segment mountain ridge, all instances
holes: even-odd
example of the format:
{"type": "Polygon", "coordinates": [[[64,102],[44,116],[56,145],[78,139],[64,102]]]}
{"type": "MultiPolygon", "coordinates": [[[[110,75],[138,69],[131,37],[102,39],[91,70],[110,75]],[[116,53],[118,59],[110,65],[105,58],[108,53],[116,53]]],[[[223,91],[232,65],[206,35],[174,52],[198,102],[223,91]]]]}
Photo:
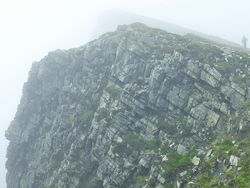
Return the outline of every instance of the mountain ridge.
{"type": "Polygon", "coordinates": [[[127,187],[131,188],[148,187],[193,187],[210,186],[245,187],[249,185],[248,175],[249,151],[249,115],[250,83],[248,70],[250,65],[249,53],[223,45],[219,45],[201,40],[195,36],[188,36],[184,37],[157,29],[148,27],[140,23],[136,23],[128,25],[120,25],[115,32],[107,33],[81,47],[68,50],[58,50],[51,52],[39,62],[34,62],[30,71],[28,80],[24,85],[22,98],[15,117],[5,135],[10,142],[7,153],[7,188],[14,188],[28,187],[37,188],[52,187],[69,188],[110,188],[127,187]]]}
{"type": "Polygon", "coordinates": [[[207,39],[211,40],[215,42],[234,47],[243,48],[240,45],[231,41],[223,39],[219,37],[211,35],[205,34],[201,32],[186,28],[183,27],[172,23],[151,18],[142,16],[137,14],[126,12],[113,10],[109,10],[109,11],[104,12],[100,15],[95,28],[92,33],[91,39],[93,39],[97,38],[102,34],[116,29],[117,25],[130,24],[134,23],[135,22],[139,22],[149,26],[153,28],[158,28],[167,31],[167,32],[177,34],[182,36],[191,33],[207,39]]]}

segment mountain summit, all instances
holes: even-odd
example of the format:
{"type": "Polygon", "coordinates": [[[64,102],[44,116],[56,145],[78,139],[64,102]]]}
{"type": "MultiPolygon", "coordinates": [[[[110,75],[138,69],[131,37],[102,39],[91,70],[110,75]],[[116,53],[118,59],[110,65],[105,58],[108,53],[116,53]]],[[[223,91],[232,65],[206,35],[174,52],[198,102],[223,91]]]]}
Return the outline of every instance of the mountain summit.
{"type": "Polygon", "coordinates": [[[128,188],[207,187],[249,187],[250,146],[249,135],[250,107],[250,81],[249,77],[250,63],[249,54],[239,50],[190,34],[182,36],[171,34],[159,29],[151,28],[139,23],[129,25],[120,25],[115,32],[107,33],[79,48],[51,52],[39,62],[34,62],[30,71],[28,80],[24,85],[22,98],[14,119],[6,132],[6,137],[10,142],[7,153],[7,188],[128,188]]]}
{"type": "Polygon", "coordinates": [[[150,27],[155,28],[159,28],[159,29],[167,31],[167,32],[177,34],[182,36],[191,33],[189,34],[194,34],[199,36],[216,42],[219,43],[233,47],[239,48],[243,47],[238,44],[213,35],[210,35],[190,29],[182,27],[178,25],[164,21],[159,20],[147,17],[133,13],[114,10],[110,10],[104,12],[100,15],[95,28],[92,32],[90,39],[95,39],[97,38],[104,33],[116,30],[117,25],[131,24],[135,22],[143,23],[144,24],[150,27]]]}

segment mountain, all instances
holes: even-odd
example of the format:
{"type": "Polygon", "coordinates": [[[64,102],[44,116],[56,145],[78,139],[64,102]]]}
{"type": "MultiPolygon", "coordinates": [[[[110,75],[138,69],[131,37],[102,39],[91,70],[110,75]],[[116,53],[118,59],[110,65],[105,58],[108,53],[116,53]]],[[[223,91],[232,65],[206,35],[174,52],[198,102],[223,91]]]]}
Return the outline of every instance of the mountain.
{"type": "Polygon", "coordinates": [[[249,177],[250,153],[249,127],[250,115],[250,84],[249,73],[250,63],[249,54],[242,50],[237,49],[189,34],[184,36],[173,34],[138,23],[119,26],[116,31],[107,33],[81,47],[68,50],[58,50],[51,52],[39,62],[34,62],[29,73],[28,81],[23,85],[23,94],[14,119],[6,132],[6,138],[10,141],[7,153],[7,188],[134,188],[201,187],[248,187],[250,183],[249,177]]]}
{"type": "Polygon", "coordinates": [[[114,10],[110,10],[104,12],[100,15],[97,23],[95,28],[92,33],[91,40],[98,38],[102,34],[110,31],[114,31],[116,29],[117,25],[127,24],[131,24],[135,22],[139,22],[151,27],[156,28],[158,28],[166,31],[170,33],[178,34],[179,35],[194,34],[207,39],[223,44],[228,45],[233,47],[242,48],[240,45],[230,41],[221,38],[216,36],[210,35],[205,34],[200,32],[182,27],[178,25],[167,22],[162,21],[155,19],[132,13],[114,10]]]}

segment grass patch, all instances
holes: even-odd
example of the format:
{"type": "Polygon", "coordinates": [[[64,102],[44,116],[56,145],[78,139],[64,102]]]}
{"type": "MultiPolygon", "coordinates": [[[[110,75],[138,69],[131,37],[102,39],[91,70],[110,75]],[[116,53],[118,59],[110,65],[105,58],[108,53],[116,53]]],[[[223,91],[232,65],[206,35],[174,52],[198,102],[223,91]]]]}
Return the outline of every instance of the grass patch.
{"type": "Polygon", "coordinates": [[[107,86],[108,82],[108,78],[103,78],[99,83],[99,85],[102,87],[100,88],[105,88],[107,86]]]}
{"type": "Polygon", "coordinates": [[[96,121],[99,121],[105,118],[108,119],[109,117],[109,111],[105,108],[100,108],[97,112],[98,115],[95,117],[96,121]]]}
{"type": "Polygon", "coordinates": [[[197,59],[201,61],[205,61],[203,60],[208,58],[211,54],[216,57],[221,57],[223,52],[221,50],[214,46],[207,44],[202,44],[198,42],[193,42],[191,43],[190,43],[185,46],[178,46],[175,50],[182,54],[182,55],[187,56],[189,55],[193,57],[191,58],[197,59]]]}
{"type": "Polygon", "coordinates": [[[224,73],[222,74],[228,73],[232,70],[232,66],[229,62],[223,61],[224,62],[220,62],[216,65],[218,65],[218,68],[219,72],[224,73]]]}
{"type": "MultiPolygon", "coordinates": [[[[218,143],[215,148],[214,155],[209,161],[203,163],[202,167],[202,171],[199,177],[196,179],[195,184],[196,187],[212,188],[212,187],[241,188],[246,188],[250,186],[250,152],[250,140],[246,140],[242,141],[237,145],[239,146],[234,146],[231,140],[226,139],[225,141],[221,142],[218,143]],[[239,154],[239,150],[240,150],[246,154],[242,156],[241,155],[240,160],[239,167],[241,167],[241,170],[233,169],[230,171],[226,173],[225,178],[229,179],[231,180],[224,185],[225,182],[220,182],[220,180],[215,178],[211,171],[212,167],[215,165],[217,158],[222,157],[233,155],[240,156],[239,154]],[[228,151],[227,153],[225,152],[228,151]]],[[[226,171],[230,165],[228,162],[228,165],[224,167],[224,171],[226,171]]]]}
{"type": "Polygon", "coordinates": [[[154,149],[155,150],[159,148],[160,146],[160,142],[158,139],[157,141],[151,140],[150,141],[143,139],[139,139],[138,136],[133,133],[129,132],[131,133],[126,134],[123,139],[124,139],[124,142],[128,144],[133,148],[138,150],[142,149],[143,150],[152,149],[150,150],[154,149]]]}
{"type": "Polygon", "coordinates": [[[211,170],[212,166],[210,162],[204,162],[202,166],[202,174],[196,179],[195,183],[195,187],[199,187],[210,188],[218,187],[219,185],[219,179],[214,178],[211,172],[211,170]]]}
{"type": "Polygon", "coordinates": [[[238,106],[238,109],[244,109],[250,107],[250,99],[242,103],[238,106]]]}
{"type": "Polygon", "coordinates": [[[192,151],[185,155],[181,155],[177,153],[172,149],[171,148],[167,154],[167,156],[168,160],[164,167],[165,172],[164,172],[163,176],[167,178],[170,177],[175,174],[178,170],[182,170],[188,166],[191,165],[191,158],[196,155],[197,152],[196,151],[192,151]]]}
{"type": "Polygon", "coordinates": [[[119,99],[119,98],[121,94],[121,90],[120,89],[113,86],[111,86],[106,89],[109,94],[110,94],[111,98],[115,99],[119,99]]]}
{"type": "Polygon", "coordinates": [[[169,143],[164,143],[161,147],[161,152],[162,154],[166,154],[169,150],[170,148],[168,144],[169,143]]]}
{"type": "Polygon", "coordinates": [[[175,184],[172,182],[171,183],[167,183],[162,186],[165,188],[173,188],[175,184]]]}
{"type": "Polygon", "coordinates": [[[239,148],[235,147],[231,140],[226,139],[225,141],[217,143],[217,145],[215,147],[214,155],[214,159],[217,158],[224,157],[222,158],[229,159],[229,156],[232,155],[239,156],[238,149],[239,148]]]}
{"type": "Polygon", "coordinates": [[[249,140],[245,140],[239,143],[238,149],[240,149],[245,152],[245,155],[242,157],[241,158],[239,166],[242,168],[239,175],[231,180],[228,184],[229,187],[234,187],[239,188],[250,187],[250,152],[250,140],[248,139],[249,140]]]}
{"type": "Polygon", "coordinates": [[[176,125],[171,124],[164,122],[160,122],[156,124],[156,127],[160,130],[162,130],[172,135],[176,134],[178,130],[177,131],[176,125]]]}
{"type": "Polygon", "coordinates": [[[233,81],[239,85],[239,87],[243,88],[243,90],[246,86],[247,76],[244,77],[240,76],[234,76],[233,79],[233,81]]]}
{"type": "Polygon", "coordinates": [[[145,177],[143,176],[137,176],[133,178],[136,183],[142,186],[146,184],[147,183],[145,177]]]}
{"type": "Polygon", "coordinates": [[[235,112],[230,115],[232,116],[230,116],[233,121],[237,119],[237,116],[235,112]]]}
{"type": "Polygon", "coordinates": [[[77,120],[79,124],[79,126],[88,125],[90,125],[93,119],[94,115],[93,111],[88,111],[78,120],[77,120]]]}
{"type": "Polygon", "coordinates": [[[160,149],[160,144],[161,144],[159,140],[147,140],[138,138],[138,136],[131,132],[129,132],[123,137],[123,141],[121,143],[117,143],[114,151],[117,153],[130,153],[132,152],[131,149],[127,148],[127,144],[128,145],[134,150],[153,150],[156,152],[158,152],[159,147],[160,149]]]}
{"type": "Polygon", "coordinates": [[[140,77],[141,78],[139,78],[132,83],[135,84],[139,86],[142,86],[144,83],[144,79],[140,77]]]}
{"type": "Polygon", "coordinates": [[[242,57],[241,62],[247,63],[249,66],[250,62],[250,59],[248,54],[244,52],[237,51],[237,54],[241,56],[242,57]]]}

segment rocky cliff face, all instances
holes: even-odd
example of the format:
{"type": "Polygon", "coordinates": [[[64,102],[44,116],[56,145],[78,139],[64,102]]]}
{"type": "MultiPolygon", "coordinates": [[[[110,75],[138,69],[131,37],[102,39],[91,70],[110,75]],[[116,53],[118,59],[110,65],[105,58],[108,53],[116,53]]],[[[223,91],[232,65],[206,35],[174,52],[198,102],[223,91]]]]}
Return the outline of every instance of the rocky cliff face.
{"type": "Polygon", "coordinates": [[[189,187],[215,186],[242,187],[249,185],[249,152],[250,90],[249,70],[250,66],[249,54],[191,35],[182,37],[137,23],[118,27],[117,31],[105,34],[98,39],[78,48],[63,51],[59,50],[50,53],[39,62],[34,62],[30,71],[28,81],[24,85],[22,98],[15,117],[5,135],[10,142],[7,154],[7,188],[44,188],[48,187],[71,188],[92,188],[189,187]]]}

